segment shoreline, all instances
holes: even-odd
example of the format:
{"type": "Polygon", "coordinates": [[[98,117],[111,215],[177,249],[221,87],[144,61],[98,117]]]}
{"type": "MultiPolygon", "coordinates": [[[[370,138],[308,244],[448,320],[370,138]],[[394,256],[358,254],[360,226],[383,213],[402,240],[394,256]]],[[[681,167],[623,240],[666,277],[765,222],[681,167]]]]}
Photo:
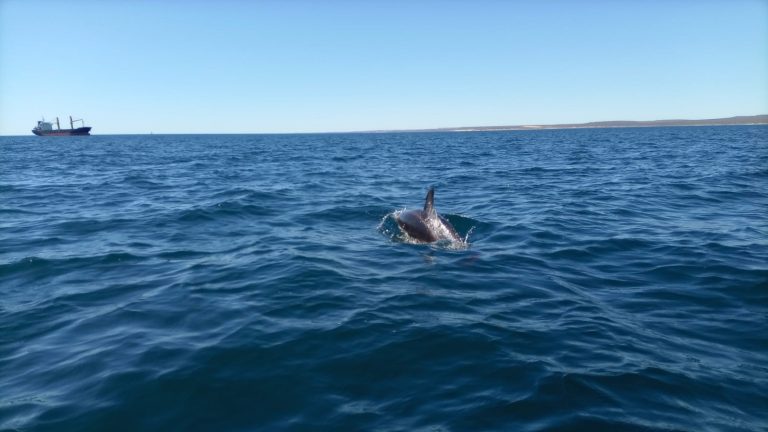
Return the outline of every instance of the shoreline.
{"type": "Polygon", "coordinates": [[[609,121],[563,124],[525,125],[491,126],[478,126],[456,127],[424,129],[406,129],[366,131],[377,133],[408,132],[480,132],[503,131],[540,130],[618,128],[657,127],[711,126],[735,126],[768,125],[768,115],[756,115],[752,116],[738,116],[723,118],[692,120],[685,119],[640,121],[609,121]]]}

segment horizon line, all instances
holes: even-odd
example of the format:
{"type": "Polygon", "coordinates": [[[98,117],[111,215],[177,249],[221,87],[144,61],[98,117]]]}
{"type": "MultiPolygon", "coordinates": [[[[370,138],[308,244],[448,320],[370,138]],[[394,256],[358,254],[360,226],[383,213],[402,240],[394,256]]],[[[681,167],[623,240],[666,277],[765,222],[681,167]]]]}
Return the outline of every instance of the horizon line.
{"type": "MultiPolygon", "coordinates": [[[[630,120],[607,120],[576,123],[535,124],[515,125],[473,126],[404,129],[383,129],[340,131],[290,132],[165,132],[155,133],[151,131],[143,133],[131,132],[122,133],[94,134],[98,136],[114,136],[133,135],[137,136],[152,135],[280,135],[345,134],[410,133],[429,132],[467,132],[522,131],[573,129],[593,129],[647,127],[715,126],[768,125],[768,114],[759,114],[757,115],[741,115],[717,118],[695,119],[630,120]],[[748,119],[759,121],[749,123],[748,119]]],[[[31,135],[3,135],[3,137],[26,137],[31,135]]]]}

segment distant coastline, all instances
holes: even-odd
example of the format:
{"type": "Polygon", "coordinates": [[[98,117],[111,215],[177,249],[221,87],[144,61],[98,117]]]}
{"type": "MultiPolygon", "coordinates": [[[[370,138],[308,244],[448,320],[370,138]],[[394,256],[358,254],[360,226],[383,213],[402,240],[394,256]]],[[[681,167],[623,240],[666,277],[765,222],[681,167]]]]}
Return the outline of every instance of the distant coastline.
{"type": "Polygon", "coordinates": [[[445,128],[398,130],[383,130],[370,132],[462,132],[485,131],[530,130],[561,129],[598,128],[616,128],[649,127],[692,126],[748,125],[761,125],[768,124],[768,114],[764,115],[742,116],[723,118],[690,120],[686,119],[659,120],[649,121],[607,121],[571,124],[527,125],[495,126],[451,127],[445,128]]]}

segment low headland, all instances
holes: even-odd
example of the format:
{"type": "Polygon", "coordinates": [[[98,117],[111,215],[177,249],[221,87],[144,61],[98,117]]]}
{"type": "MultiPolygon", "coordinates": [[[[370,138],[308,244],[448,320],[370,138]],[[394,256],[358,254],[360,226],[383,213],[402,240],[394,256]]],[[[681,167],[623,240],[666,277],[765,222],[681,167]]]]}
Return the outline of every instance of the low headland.
{"type": "Polygon", "coordinates": [[[731,125],[757,125],[768,124],[768,114],[764,115],[742,116],[723,118],[690,120],[686,119],[657,120],[649,121],[607,121],[571,124],[527,125],[493,126],[452,127],[444,128],[400,130],[376,131],[374,132],[460,132],[485,131],[530,130],[555,129],[601,128],[659,127],[680,126],[708,126],[731,125]]]}

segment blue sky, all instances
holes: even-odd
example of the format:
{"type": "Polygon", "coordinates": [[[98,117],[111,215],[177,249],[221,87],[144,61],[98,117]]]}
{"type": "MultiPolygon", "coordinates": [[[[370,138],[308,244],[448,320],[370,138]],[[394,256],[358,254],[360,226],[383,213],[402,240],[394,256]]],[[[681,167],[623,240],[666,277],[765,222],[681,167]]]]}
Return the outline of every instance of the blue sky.
{"type": "Polygon", "coordinates": [[[768,113],[768,0],[570,1],[374,1],[192,1],[170,0],[78,1],[0,0],[0,135],[27,135],[39,117],[83,117],[96,134],[127,133],[234,133],[339,131],[584,122],[606,120],[646,120],[670,118],[708,118],[768,113]]]}

